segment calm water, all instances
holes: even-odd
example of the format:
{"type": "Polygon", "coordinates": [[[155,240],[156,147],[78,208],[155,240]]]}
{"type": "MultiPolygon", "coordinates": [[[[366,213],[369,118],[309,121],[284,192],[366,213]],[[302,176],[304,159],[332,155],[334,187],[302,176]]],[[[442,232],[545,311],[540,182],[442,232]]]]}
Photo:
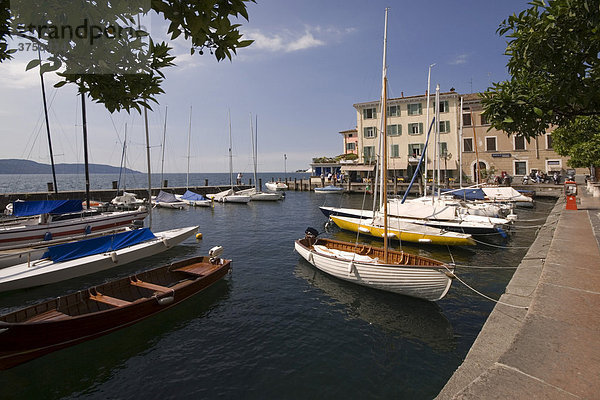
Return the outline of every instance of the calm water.
{"type": "MultiPolygon", "coordinates": [[[[314,269],[293,251],[293,241],[302,236],[307,225],[323,231],[326,220],[318,209],[319,205],[361,206],[363,195],[319,195],[307,192],[288,192],[285,200],[277,203],[217,204],[214,209],[200,208],[181,211],[158,209],[153,213],[153,231],[196,224],[205,237],[202,241],[188,240],[182,245],[158,256],[123,267],[53,285],[0,295],[0,311],[5,311],[178,259],[206,253],[214,245],[224,245],[226,257],[233,259],[233,273],[223,281],[176,308],[113,334],[48,355],[0,374],[2,398],[86,398],[93,399],[162,398],[291,399],[324,398],[388,398],[427,399],[435,396],[464,358],[493,306],[456,282],[442,302],[433,303],[367,289],[334,279],[314,269]]],[[[541,222],[520,222],[504,249],[487,246],[451,250],[456,262],[464,265],[502,267],[518,265],[534,237],[535,229],[523,227],[541,222]]],[[[510,279],[514,270],[458,268],[456,273],[482,292],[497,298],[510,279]]],[[[403,246],[404,250],[449,261],[450,256],[446,248],[403,246]]],[[[539,202],[534,210],[520,209],[518,213],[522,220],[545,218],[552,204],[539,202]]],[[[353,235],[333,230],[325,235],[352,241],[353,235]]]]}

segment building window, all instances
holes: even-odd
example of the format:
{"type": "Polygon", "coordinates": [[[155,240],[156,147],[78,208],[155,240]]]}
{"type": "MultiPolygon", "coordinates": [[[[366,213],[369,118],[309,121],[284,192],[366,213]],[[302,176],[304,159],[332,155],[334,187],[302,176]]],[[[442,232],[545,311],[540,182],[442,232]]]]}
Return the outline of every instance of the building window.
{"type": "Polygon", "coordinates": [[[356,143],[352,142],[351,143],[347,143],[346,146],[346,150],[349,151],[354,151],[356,148],[356,143]]]}
{"type": "Polygon", "coordinates": [[[419,135],[423,133],[423,123],[411,123],[409,124],[408,125],[408,131],[409,135],[419,135]]]}
{"type": "Polygon", "coordinates": [[[439,153],[440,157],[442,157],[447,154],[448,154],[447,147],[447,143],[445,142],[440,142],[439,145],[439,153]]]}
{"type": "Polygon", "coordinates": [[[463,151],[466,152],[473,152],[473,138],[463,138],[463,151]]]}
{"type": "Polygon", "coordinates": [[[514,175],[519,175],[523,176],[527,174],[527,161],[514,161],[514,175]]]}
{"type": "Polygon", "coordinates": [[[549,149],[553,149],[552,134],[550,133],[546,135],[546,148],[549,149]]]}
{"type": "Polygon", "coordinates": [[[353,134],[351,133],[349,134],[348,135],[349,138],[353,137],[353,134]]]}
{"type": "MultiPolygon", "coordinates": [[[[448,101],[441,101],[440,104],[440,113],[445,113],[449,112],[449,108],[448,101]]],[[[435,110],[436,104],[434,101],[434,112],[435,110]]]]}
{"type": "Polygon", "coordinates": [[[514,150],[525,150],[525,138],[522,136],[515,136],[514,139],[514,150]]]}
{"type": "Polygon", "coordinates": [[[376,108],[365,108],[367,109],[363,109],[363,119],[373,119],[377,118],[376,113],[376,108]]]}
{"type": "Polygon", "coordinates": [[[376,136],[376,128],[374,127],[366,127],[364,128],[363,129],[365,138],[375,138],[376,136]]]}
{"type": "Polygon", "coordinates": [[[399,145],[395,144],[394,144],[390,146],[390,157],[393,158],[398,158],[400,157],[399,150],[399,145]]]}
{"type": "Polygon", "coordinates": [[[408,115],[421,115],[422,113],[422,104],[420,103],[411,103],[407,105],[407,111],[408,115]]]}
{"type": "Polygon", "coordinates": [[[365,162],[371,162],[375,160],[375,147],[373,146],[364,146],[364,154],[363,152],[365,162]]]}
{"type": "Polygon", "coordinates": [[[420,156],[422,152],[424,145],[425,144],[417,143],[412,143],[408,145],[409,156],[416,157],[420,156]]]}
{"type": "Polygon", "coordinates": [[[481,121],[481,125],[487,125],[489,124],[488,119],[484,114],[482,114],[480,115],[481,121]]]}
{"type": "Polygon", "coordinates": [[[450,131],[450,121],[440,121],[439,124],[439,132],[442,133],[449,133],[450,131]]]}
{"type": "Polygon", "coordinates": [[[400,114],[401,109],[399,105],[393,105],[387,107],[387,116],[390,117],[398,117],[402,114],[400,114]]]}
{"type": "Polygon", "coordinates": [[[463,126],[471,126],[471,114],[469,113],[463,113],[463,126]]]}
{"type": "Polygon", "coordinates": [[[494,137],[487,137],[485,138],[486,142],[486,151],[497,151],[496,140],[497,139],[494,135],[494,137]]]}
{"type": "Polygon", "coordinates": [[[402,127],[400,124],[397,124],[393,125],[387,125],[387,135],[390,136],[400,136],[402,132],[402,127]]]}

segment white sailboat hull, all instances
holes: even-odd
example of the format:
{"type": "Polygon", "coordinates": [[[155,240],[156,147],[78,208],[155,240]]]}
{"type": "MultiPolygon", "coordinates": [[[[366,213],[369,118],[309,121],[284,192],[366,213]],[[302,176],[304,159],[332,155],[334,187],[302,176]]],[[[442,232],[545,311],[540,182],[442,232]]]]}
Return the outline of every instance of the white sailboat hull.
{"type": "Polygon", "coordinates": [[[109,212],[91,216],[41,223],[36,220],[30,219],[29,222],[22,225],[8,225],[4,227],[0,226],[0,249],[9,249],[35,245],[52,244],[52,240],[44,240],[49,237],[56,239],[71,237],[72,239],[83,238],[88,234],[94,232],[110,231],[118,227],[123,227],[132,223],[137,220],[142,220],[148,215],[148,211],[144,207],[140,207],[137,211],[129,211],[109,212]]]}
{"type": "Polygon", "coordinates": [[[49,284],[101,271],[122,265],[160,253],[180,243],[197,232],[198,227],[194,226],[155,233],[156,238],[148,241],[108,253],[97,254],[63,262],[54,262],[46,259],[35,262],[21,264],[0,269],[0,292],[49,284]]]}
{"type": "Polygon", "coordinates": [[[443,298],[449,290],[452,281],[446,273],[439,269],[415,267],[402,267],[391,264],[369,263],[339,259],[334,257],[323,255],[302,245],[299,241],[295,241],[295,250],[306,260],[321,271],[340,279],[364,286],[386,291],[433,301],[443,298]]]}
{"type": "Polygon", "coordinates": [[[286,184],[282,182],[267,182],[265,185],[268,190],[274,191],[278,191],[287,190],[288,188],[287,184],[286,184]]]}

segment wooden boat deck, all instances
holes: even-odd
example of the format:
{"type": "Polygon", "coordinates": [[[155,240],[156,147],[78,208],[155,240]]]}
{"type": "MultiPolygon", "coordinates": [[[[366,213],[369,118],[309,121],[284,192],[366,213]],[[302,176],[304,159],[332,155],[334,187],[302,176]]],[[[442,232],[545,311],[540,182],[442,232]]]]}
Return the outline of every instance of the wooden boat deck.
{"type": "Polygon", "coordinates": [[[90,294],[90,299],[105,304],[116,307],[122,307],[131,304],[131,302],[124,300],[105,295],[98,293],[94,295],[90,294]]]}
{"type": "Polygon", "coordinates": [[[57,310],[53,309],[37,315],[27,320],[26,322],[35,322],[55,320],[72,318],[72,317],[57,310]]]}
{"type": "Polygon", "coordinates": [[[181,267],[176,269],[173,269],[172,272],[182,272],[201,277],[207,274],[220,267],[220,265],[203,262],[199,262],[181,267]]]}

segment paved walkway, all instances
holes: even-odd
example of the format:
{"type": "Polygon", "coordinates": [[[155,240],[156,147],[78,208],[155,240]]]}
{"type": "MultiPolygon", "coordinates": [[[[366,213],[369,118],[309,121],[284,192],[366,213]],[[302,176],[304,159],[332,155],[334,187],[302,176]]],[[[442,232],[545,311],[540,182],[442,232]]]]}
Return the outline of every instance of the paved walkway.
{"type": "Polygon", "coordinates": [[[576,211],[565,210],[564,198],[559,200],[510,282],[500,301],[528,308],[514,308],[499,304],[493,310],[464,361],[437,397],[443,399],[600,399],[600,198],[594,198],[580,185],[581,203],[576,211]]]}

